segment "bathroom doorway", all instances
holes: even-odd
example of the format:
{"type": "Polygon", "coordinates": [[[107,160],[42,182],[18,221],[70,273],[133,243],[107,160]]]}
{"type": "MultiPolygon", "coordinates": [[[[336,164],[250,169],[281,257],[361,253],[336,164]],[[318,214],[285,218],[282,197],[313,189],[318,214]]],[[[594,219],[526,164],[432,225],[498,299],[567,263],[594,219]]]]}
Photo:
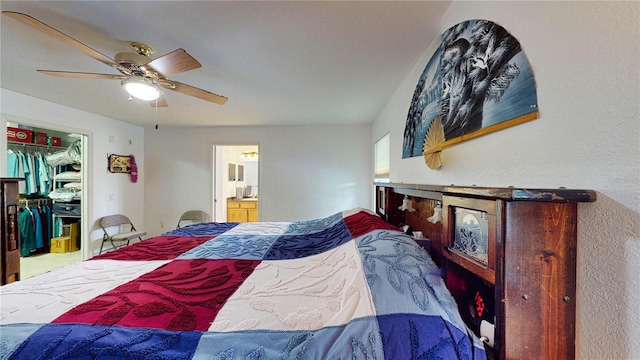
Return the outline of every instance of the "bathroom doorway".
{"type": "Polygon", "coordinates": [[[212,182],[213,186],[212,213],[212,221],[219,222],[233,221],[238,222],[252,222],[258,220],[260,204],[259,199],[259,145],[213,145],[212,182]]]}

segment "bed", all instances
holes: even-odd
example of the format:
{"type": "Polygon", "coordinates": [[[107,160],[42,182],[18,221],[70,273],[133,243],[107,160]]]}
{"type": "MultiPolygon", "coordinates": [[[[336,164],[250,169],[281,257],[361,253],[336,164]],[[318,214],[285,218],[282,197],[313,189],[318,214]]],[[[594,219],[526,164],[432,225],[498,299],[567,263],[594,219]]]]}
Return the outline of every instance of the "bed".
{"type": "Polygon", "coordinates": [[[1,287],[0,359],[106,359],[115,358],[143,359],[486,359],[484,346],[462,321],[455,301],[445,286],[439,269],[426,251],[412,239],[374,213],[363,209],[352,209],[319,219],[293,222],[209,223],[189,225],[82,262],[1,287]]]}

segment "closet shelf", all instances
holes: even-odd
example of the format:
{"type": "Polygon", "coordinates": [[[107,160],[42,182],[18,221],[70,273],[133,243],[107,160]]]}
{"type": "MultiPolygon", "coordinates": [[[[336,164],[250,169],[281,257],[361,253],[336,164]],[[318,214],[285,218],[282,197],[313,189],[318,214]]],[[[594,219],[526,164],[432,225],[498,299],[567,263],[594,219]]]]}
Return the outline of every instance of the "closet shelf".
{"type": "Polygon", "coordinates": [[[65,147],[49,145],[41,144],[27,143],[12,141],[7,141],[7,144],[10,146],[26,148],[50,149],[55,150],[63,150],[67,149],[65,147]]]}

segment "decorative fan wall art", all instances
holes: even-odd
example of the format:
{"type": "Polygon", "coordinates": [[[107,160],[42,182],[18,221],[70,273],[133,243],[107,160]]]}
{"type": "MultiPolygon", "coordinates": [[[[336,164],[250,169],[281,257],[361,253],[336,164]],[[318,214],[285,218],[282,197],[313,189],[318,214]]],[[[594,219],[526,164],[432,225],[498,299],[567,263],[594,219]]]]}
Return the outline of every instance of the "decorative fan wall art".
{"type": "Polygon", "coordinates": [[[528,60],[517,39],[500,26],[488,20],[470,20],[455,25],[442,34],[442,42],[426,66],[416,87],[407,117],[404,135],[403,158],[423,155],[428,166],[437,170],[442,164],[439,153],[443,148],[465,140],[538,118],[537,96],[533,74],[528,60]]]}
{"type": "Polygon", "coordinates": [[[442,148],[441,145],[445,141],[444,130],[441,120],[441,115],[432,120],[423,142],[423,156],[428,167],[432,169],[438,169],[442,166],[441,153],[442,148]]]}

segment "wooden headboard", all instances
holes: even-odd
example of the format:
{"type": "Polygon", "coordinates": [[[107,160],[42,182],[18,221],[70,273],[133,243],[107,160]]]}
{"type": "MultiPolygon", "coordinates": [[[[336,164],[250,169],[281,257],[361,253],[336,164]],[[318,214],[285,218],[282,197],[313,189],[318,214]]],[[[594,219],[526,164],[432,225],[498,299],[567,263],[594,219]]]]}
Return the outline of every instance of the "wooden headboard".
{"type": "Polygon", "coordinates": [[[376,212],[388,222],[397,226],[408,225],[414,231],[419,231],[430,240],[430,254],[441,270],[444,280],[458,304],[462,316],[470,329],[487,342],[493,343],[493,347],[486,346],[489,358],[506,359],[575,359],[576,259],[577,229],[577,202],[595,202],[595,192],[590,190],[502,188],[376,183],[376,212]],[[399,209],[405,197],[410,200],[415,211],[404,211],[399,209]],[[428,220],[436,211],[441,206],[441,220],[435,223],[428,220]]]}

